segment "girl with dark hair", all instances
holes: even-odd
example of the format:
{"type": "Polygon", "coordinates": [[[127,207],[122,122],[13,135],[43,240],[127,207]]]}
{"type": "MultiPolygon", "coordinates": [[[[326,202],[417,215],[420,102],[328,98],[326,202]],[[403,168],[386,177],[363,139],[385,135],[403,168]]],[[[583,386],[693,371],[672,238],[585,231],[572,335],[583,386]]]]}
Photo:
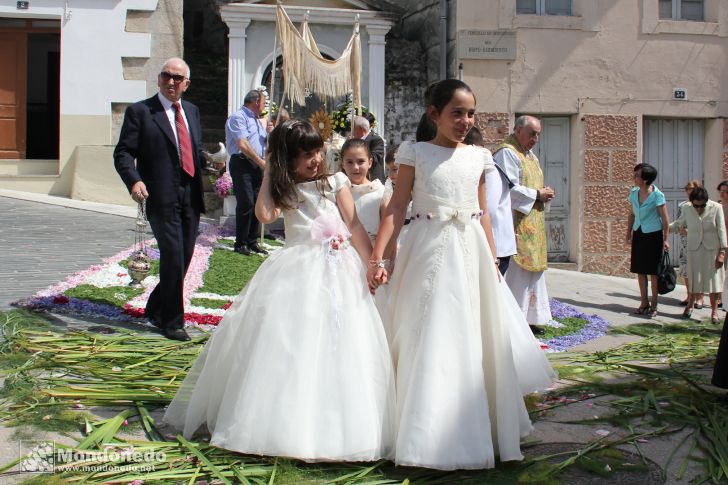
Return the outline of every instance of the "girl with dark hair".
{"type": "Polygon", "coordinates": [[[499,277],[486,201],[484,173],[495,169],[489,150],[462,143],[474,123],[475,97],[467,85],[457,80],[444,80],[429,88],[427,114],[437,130],[429,142],[402,143],[396,155],[401,167],[393,195],[379,229],[367,278],[373,288],[387,281],[389,274],[384,256],[390,241],[397,239],[412,195],[413,219],[399,249],[385,314],[385,326],[392,331],[391,347],[397,370],[398,425],[395,458],[396,464],[450,470],[494,467],[496,455],[502,461],[521,460],[520,439],[532,430],[522,395],[548,387],[554,373],[506,284],[499,277]]]}
{"type": "Polygon", "coordinates": [[[706,189],[702,187],[696,187],[691,190],[689,197],[689,205],[684,207],[680,214],[679,218],[670,224],[670,229],[674,232],[687,229],[687,262],[689,287],[688,292],[688,304],[683,314],[687,319],[691,317],[694,302],[698,296],[708,292],[710,296],[711,316],[712,323],[721,323],[718,314],[718,306],[719,297],[724,285],[724,272],[725,252],[728,245],[723,212],[720,204],[710,200],[706,189]]]}
{"type": "Polygon", "coordinates": [[[283,456],[309,461],[371,461],[392,457],[394,434],[394,378],[390,354],[381,320],[367,288],[363,261],[369,260],[372,245],[357,217],[348,179],[342,172],[331,176],[321,173],[321,138],[308,121],[290,120],[275,127],[269,139],[269,156],[256,206],[256,217],[268,224],[283,213],[287,246],[272,253],[237,297],[195,363],[166,412],[164,420],[190,436],[206,422],[214,446],[248,454],[283,456]]]}
{"type": "Polygon", "coordinates": [[[657,171],[652,165],[641,163],[634,166],[634,181],[635,185],[628,198],[632,210],[628,217],[628,224],[625,242],[631,246],[631,260],[630,271],[637,274],[641,302],[635,313],[652,317],[657,316],[658,293],[657,282],[658,266],[661,260],[663,252],[669,250],[668,232],[669,228],[669,218],[666,207],[664,194],[653,184],[657,176],[657,171]],[[652,291],[652,297],[649,303],[647,294],[648,274],[652,291]]]}

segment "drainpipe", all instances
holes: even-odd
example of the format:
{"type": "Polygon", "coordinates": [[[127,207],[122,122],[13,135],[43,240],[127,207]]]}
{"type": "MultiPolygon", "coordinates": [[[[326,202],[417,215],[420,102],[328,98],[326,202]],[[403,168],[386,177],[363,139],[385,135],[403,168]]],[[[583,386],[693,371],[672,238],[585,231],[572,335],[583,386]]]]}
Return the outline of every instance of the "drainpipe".
{"type": "Polygon", "coordinates": [[[447,0],[440,0],[440,80],[446,79],[447,75],[447,41],[448,37],[447,28],[448,21],[447,0]]]}

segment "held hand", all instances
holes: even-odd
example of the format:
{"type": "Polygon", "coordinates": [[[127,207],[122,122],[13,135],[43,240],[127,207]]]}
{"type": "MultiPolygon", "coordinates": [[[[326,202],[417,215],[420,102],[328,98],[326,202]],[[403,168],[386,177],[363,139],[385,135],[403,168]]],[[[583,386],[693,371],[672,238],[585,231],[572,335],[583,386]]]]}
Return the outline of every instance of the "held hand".
{"type": "Polygon", "coordinates": [[[719,252],[716,258],[715,263],[715,268],[718,269],[722,267],[723,267],[725,259],[725,253],[721,252],[719,252]]]}
{"type": "Polygon", "coordinates": [[[149,195],[144,182],[140,181],[132,186],[131,192],[131,196],[134,201],[140,204],[146,199],[149,195]]]}
{"type": "Polygon", "coordinates": [[[386,269],[387,268],[377,268],[377,270],[375,274],[375,278],[379,283],[379,285],[383,285],[388,283],[389,275],[386,269]]]}
{"type": "Polygon", "coordinates": [[[669,251],[670,247],[669,241],[665,240],[663,244],[664,250],[665,251],[669,251]]]}
{"type": "Polygon", "coordinates": [[[539,190],[539,194],[542,202],[548,202],[552,200],[555,196],[555,192],[552,188],[547,186],[540,189],[539,190]]]}

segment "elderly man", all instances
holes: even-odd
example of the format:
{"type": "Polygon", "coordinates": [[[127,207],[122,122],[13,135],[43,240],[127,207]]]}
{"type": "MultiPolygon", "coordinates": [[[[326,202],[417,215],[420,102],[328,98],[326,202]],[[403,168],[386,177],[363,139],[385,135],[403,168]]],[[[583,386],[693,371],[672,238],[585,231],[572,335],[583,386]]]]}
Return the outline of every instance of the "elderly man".
{"type": "Polygon", "coordinates": [[[127,108],[118,143],[114,152],[115,167],[136,203],[146,202],[146,213],[160,250],[160,280],[148,300],[145,313],[151,323],[160,328],[166,338],[183,341],[190,339],[184,329],[183,285],[185,276],[193,254],[198,230],[200,214],[204,209],[201,169],[202,154],[200,116],[197,106],[180,99],[190,84],[190,69],[183,59],[171,58],[164,63],[158,78],[159,92],[150,98],[131,105],[127,108]]]}
{"type": "Polygon", "coordinates": [[[236,197],[236,238],[234,246],[235,252],[248,256],[253,253],[268,254],[265,250],[258,245],[257,238],[260,226],[254,212],[255,204],[262,180],[265,163],[264,154],[267,137],[267,130],[259,121],[260,112],[264,109],[266,101],[264,93],[252,89],[245,96],[243,106],[229,117],[225,125],[226,141],[226,148],[230,156],[229,169],[236,197]]]}
{"type": "Polygon", "coordinates": [[[554,192],[552,188],[544,186],[544,176],[538,160],[531,150],[538,141],[541,131],[540,120],[531,116],[522,116],[516,119],[513,133],[494,151],[494,162],[503,170],[509,182],[517,249],[512,259],[514,264],[509,266],[505,278],[514,296],[519,303],[534,334],[539,335],[544,333],[543,329],[536,325],[548,323],[552,318],[550,310],[544,272],[547,268],[547,245],[544,206],[554,198],[554,192]]]}
{"type": "Polygon", "coordinates": [[[354,116],[351,125],[352,127],[351,132],[352,138],[361,139],[367,141],[369,148],[370,155],[372,159],[372,166],[370,170],[372,180],[377,177],[383,184],[385,180],[384,167],[384,162],[385,150],[383,138],[370,130],[370,123],[368,119],[362,116],[354,116]]]}

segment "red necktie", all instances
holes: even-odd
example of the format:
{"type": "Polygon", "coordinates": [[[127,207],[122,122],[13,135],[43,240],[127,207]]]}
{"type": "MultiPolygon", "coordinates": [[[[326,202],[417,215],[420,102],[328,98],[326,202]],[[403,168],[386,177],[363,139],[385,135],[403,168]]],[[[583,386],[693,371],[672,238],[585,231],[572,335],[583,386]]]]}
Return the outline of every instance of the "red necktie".
{"type": "Polygon", "coordinates": [[[175,112],[175,124],[178,137],[180,157],[182,168],[186,173],[193,177],[195,173],[192,151],[192,147],[190,137],[186,125],[182,116],[180,104],[176,101],[173,105],[175,112]]]}

